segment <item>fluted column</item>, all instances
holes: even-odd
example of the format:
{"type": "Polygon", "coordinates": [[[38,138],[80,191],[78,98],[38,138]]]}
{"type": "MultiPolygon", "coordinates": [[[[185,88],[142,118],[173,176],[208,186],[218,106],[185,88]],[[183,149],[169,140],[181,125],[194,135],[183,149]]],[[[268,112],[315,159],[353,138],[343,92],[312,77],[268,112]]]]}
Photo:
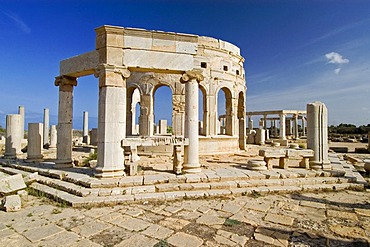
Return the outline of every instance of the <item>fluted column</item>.
{"type": "Polygon", "coordinates": [[[95,171],[95,175],[102,178],[111,177],[119,177],[124,175],[124,153],[121,144],[126,135],[126,80],[130,75],[130,71],[123,67],[105,64],[100,64],[96,70],[96,76],[99,77],[99,98],[98,121],[98,151],[97,166],[95,171]]]}
{"type": "Polygon", "coordinates": [[[49,110],[48,108],[44,108],[43,125],[43,146],[48,145],[49,143],[49,110]]]}
{"type": "Polygon", "coordinates": [[[185,138],[189,138],[189,145],[184,147],[184,159],[183,172],[188,173],[196,173],[201,171],[199,160],[199,148],[198,125],[198,98],[199,96],[198,83],[203,80],[202,72],[194,71],[188,71],[182,75],[181,80],[182,83],[185,83],[185,138]]]}
{"type": "Polygon", "coordinates": [[[284,114],[280,114],[280,128],[279,139],[282,140],[286,140],[286,115],[284,114]]]}
{"type": "Polygon", "coordinates": [[[298,115],[296,114],[292,117],[294,117],[294,137],[295,139],[299,139],[298,123],[298,115]]]}
{"type": "Polygon", "coordinates": [[[59,86],[59,96],[58,115],[57,138],[57,154],[56,167],[72,167],[72,130],[73,108],[73,87],[77,85],[77,79],[74,77],[64,76],[56,77],[55,84],[57,86],[59,86]]]}

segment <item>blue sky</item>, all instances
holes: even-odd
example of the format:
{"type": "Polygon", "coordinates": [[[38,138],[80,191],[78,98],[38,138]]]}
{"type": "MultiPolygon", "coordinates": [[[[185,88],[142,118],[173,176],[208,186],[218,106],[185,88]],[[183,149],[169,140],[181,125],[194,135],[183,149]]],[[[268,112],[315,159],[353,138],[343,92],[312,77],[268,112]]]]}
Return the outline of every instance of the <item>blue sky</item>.
{"type": "MultiPolygon", "coordinates": [[[[305,109],[307,103],[318,100],[326,104],[329,111],[329,124],[350,123],[361,125],[370,123],[370,1],[349,0],[345,1],[317,1],[280,1],[276,0],[212,1],[146,1],[142,0],[132,1],[66,1],[0,0],[0,125],[5,126],[5,114],[17,113],[18,105],[24,105],[26,110],[26,121],[33,122],[42,121],[43,108],[48,107],[51,115],[50,124],[57,124],[58,88],[54,86],[54,77],[58,75],[60,60],[95,49],[95,35],[94,28],[104,25],[112,25],[195,34],[214,37],[234,43],[241,48],[242,55],[246,60],[245,64],[247,83],[247,110],[305,109]]],[[[74,98],[74,128],[82,128],[82,111],[89,111],[90,127],[96,127],[97,111],[97,79],[91,76],[79,79],[74,98]]],[[[170,105],[161,100],[169,100],[168,90],[160,88],[162,97],[156,97],[156,120],[169,118],[170,105]]]]}

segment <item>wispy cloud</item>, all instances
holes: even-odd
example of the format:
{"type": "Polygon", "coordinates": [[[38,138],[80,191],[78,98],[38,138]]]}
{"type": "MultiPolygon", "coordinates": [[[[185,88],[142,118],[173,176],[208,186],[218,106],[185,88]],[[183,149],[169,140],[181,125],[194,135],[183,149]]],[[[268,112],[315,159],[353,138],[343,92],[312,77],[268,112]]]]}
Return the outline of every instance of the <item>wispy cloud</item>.
{"type": "MultiPolygon", "coordinates": [[[[340,66],[343,64],[345,64],[349,63],[349,60],[343,57],[343,56],[336,52],[331,52],[326,54],[325,53],[326,60],[327,58],[327,63],[332,64],[334,64],[340,66]]],[[[334,73],[338,75],[340,73],[341,69],[341,67],[339,67],[334,70],[334,73]]]]}
{"type": "Polygon", "coordinates": [[[18,29],[27,34],[31,32],[31,30],[25,22],[15,13],[14,12],[1,10],[2,13],[11,20],[18,29]]]}

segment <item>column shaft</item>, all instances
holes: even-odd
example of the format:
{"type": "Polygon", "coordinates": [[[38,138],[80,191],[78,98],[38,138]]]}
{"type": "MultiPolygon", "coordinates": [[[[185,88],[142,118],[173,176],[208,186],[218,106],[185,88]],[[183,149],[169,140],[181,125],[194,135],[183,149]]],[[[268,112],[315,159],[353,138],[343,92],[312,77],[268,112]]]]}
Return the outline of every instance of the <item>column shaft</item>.
{"type": "Polygon", "coordinates": [[[41,161],[43,158],[42,152],[43,142],[42,144],[43,137],[43,133],[44,129],[42,123],[28,123],[28,138],[27,157],[27,161],[31,162],[34,161],[41,161]]]}
{"type": "Polygon", "coordinates": [[[88,121],[88,112],[83,112],[83,143],[88,144],[89,144],[89,137],[88,130],[89,132],[88,121]]]}
{"type": "Polygon", "coordinates": [[[49,109],[47,108],[44,109],[43,127],[43,144],[44,146],[48,144],[49,144],[49,109]]]}
{"type": "Polygon", "coordinates": [[[5,157],[10,158],[15,158],[22,153],[21,150],[21,123],[22,119],[21,115],[17,114],[11,114],[6,116],[6,134],[5,157]]]}
{"type": "Polygon", "coordinates": [[[285,116],[286,118],[285,114],[280,114],[280,131],[279,136],[280,140],[286,140],[286,124],[285,126],[286,121],[285,116]]]}

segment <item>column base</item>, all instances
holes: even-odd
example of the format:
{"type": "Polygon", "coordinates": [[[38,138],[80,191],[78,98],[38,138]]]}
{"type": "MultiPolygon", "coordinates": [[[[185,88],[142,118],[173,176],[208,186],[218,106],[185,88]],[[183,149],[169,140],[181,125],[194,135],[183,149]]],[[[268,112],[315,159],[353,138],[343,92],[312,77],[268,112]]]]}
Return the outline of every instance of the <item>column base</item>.
{"type": "Polygon", "coordinates": [[[94,175],[95,177],[100,178],[117,178],[125,176],[125,173],[123,169],[118,169],[114,170],[101,168],[102,167],[97,167],[95,170],[94,175]]]}
{"type": "Polygon", "coordinates": [[[201,171],[201,169],[200,164],[184,164],[182,169],[183,173],[200,173],[201,171]]]}
{"type": "Polygon", "coordinates": [[[24,161],[28,163],[37,162],[42,162],[43,160],[43,155],[39,155],[35,156],[27,156],[27,159],[24,161]]]}
{"type": "Polygon", "coordinates": [[[309,164],[310,168],[316,170],[321,170],[319,169],[327,170],[331,170],[332,168],[331,163],[330,165],[330,161],[329,163],[325,163],[314,161],[310,161],[309,164]]]}
{"type": "Polygon", "coordinates": [[[73,161],[71,160],[56,160],[55,163],[54,168],[68,168],[73,167],[73,161]]]}

